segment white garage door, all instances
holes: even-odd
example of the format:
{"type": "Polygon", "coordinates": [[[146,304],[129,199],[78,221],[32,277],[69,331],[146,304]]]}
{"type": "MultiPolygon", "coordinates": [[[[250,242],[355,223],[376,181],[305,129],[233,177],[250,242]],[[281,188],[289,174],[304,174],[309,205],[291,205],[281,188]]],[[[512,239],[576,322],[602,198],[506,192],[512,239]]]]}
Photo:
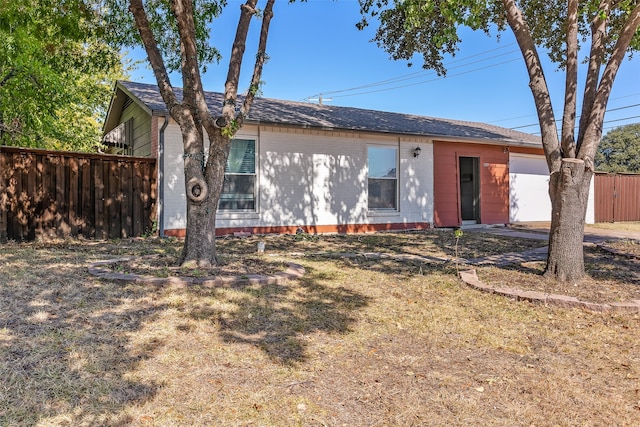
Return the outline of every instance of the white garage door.
{"type": "MultiPolygon", "coordinates": [[[[510,178],[510,222],[539,221],[551,221],[551,204],[548,193],[549,174],[544,156],[517,154],[511,153],[509,162],[510,178]]],[[[585,222],[592,225],[595,221],[594,196],[594,183],[592,178],[591,183],[585,222]]]]}
{"type": "Polygon", "coordinates": [[[551,205],[548,193],[549,174],[546,162],[543,156],[516,154],[510,154],[509,166],[510,176],[510,222],[537,221],[551,221],[551,205]]]}

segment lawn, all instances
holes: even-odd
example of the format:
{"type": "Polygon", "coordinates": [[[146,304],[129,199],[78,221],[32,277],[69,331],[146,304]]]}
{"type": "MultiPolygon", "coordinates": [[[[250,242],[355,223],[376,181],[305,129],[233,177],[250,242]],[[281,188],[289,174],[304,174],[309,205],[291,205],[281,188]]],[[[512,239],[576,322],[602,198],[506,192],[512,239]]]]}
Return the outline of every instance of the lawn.
{"type": "Polygon", "coordinates": [[[622,231],[627,231],[640,232],[640,222],[627,222],[607,223],[603,223],[589,224],[587,227],[595,229],[602,229],[622,231]]]}
{"type": "MultiPolygon", "coordinates": [[[[255,249],[258,237],[221,239],[218,245],[231,272],[243,258],[252,259],[243,275],[273,269],[292,261],[303,266],[307,273],[300,279],[272,285],[242,284],[221,287],[158,285],[101,280],[86,273],[90,262],[121,256],[155,254],[170,259],[179,252],[179,241],[154,239],[106,242],[8,243],[0,247],[0,425],[269,426],[551,425],[636,425],[640,415],[640,316],[632,314],[606,314],[534,304],[480,292],[465,286],[456,276],[456,258],[472,258],[539,247],[545,242],[468,232],[457,242],[451,231],[340,236],[266,236],[266,253],[256,262],[255,249]],[[369,256],[347,257],[343,253],[382,253],[391,255],[382,259],[369,256]]],[[[498,280],[528,274],[530,282],[540,281],[535,268],[479,268],[479,276],[498,280]]],[[[607,284],[634,293],[636,264],[621,257],[619,270],[630,270],[607,284]]],[[[586,263],[592,275],[589,286],[597,286],[599,279],[599,255],[586,263]]]]}

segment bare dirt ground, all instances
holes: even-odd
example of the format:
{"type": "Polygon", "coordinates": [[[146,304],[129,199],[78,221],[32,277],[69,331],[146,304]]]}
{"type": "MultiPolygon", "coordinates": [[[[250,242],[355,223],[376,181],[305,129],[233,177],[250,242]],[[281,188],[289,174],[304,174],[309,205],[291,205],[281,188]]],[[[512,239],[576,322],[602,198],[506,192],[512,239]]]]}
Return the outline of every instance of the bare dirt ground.
{"type": "MultiPolygon", "coordinates": [[[[154,285],[101,280],[86,273],[89,262],[121,256],[158,254],[168,261],[179,254],[180,242],[154,239],[110,242],[67,242],[0,245],[0,425],[74,426],[78,425],[375,426],[448,425],[605,425],[634,426],[640,416],[640,315],[601,314],[516,301],[467,288],[456,276],[456,260],[537,248],[545,242],[466,232],[458,241],[450,231],[346,236],[275,236],[220,239],[226,269],[244,274],[269,273],[292,261],[305,266],[304,278],[277,285],[249,284],[221,287],[154,285]],[[394,253],[397,258],[343,257],[345,253],[394,253]],[[255,255],[257,240],[266,241],[265,255],[255,255]],[[419,255],[426,258],[404,258],[400,255],[419,255]]],[[[589,288],[584,297],[638,298],[638,260],[587,248],[588,281],[572,288],[589,288]]],[[[539,265],[479,268],[479,277],[540,286],[539,265]]],[[[135,269],[159,277],[180,273],[171,265],[144,264],[139,260],[114,266],[122,271],[135,269]]],[[[192,274],[223,274],[203,270],[192,274]]]]}

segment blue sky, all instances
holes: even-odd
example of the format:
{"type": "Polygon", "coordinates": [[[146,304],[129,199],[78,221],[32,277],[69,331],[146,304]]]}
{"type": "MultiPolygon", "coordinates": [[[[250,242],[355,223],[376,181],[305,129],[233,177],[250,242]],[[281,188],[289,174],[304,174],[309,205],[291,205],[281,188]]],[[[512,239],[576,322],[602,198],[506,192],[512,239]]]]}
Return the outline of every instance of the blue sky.
{"type": "MultiPolygon", "coordinates": [[[[278,0],[274,9],[267,49],[270,58],[263,71],[263,97],[300,101],[322,94],[326,104],[490,123],[531,133],[538,133],[537,120],[525,66],[510,31],[503,33],[500,39],[469,31],[462,31],[460,51],[455,56],[444,61],[448,68],[447,78],[439,77],[432,71],[421,69],[421,59],[417,57],[410,68],[405,61],[394,61],[371,40],[376,29],[372,26],[364,31],[357,30],[354,25],[360,19],[358,2],[354,0],[310,0],[304,4],[278,0]]],[[[611,128],[640,121],[640,58],[624,61],[613,88],[605,121],[605,132],[611,128]]],[[[220,18],[213,23],[213,44],[224,54],[220,65],[212,65],[203,78],[206,91],[223,91],[227,63],[241,4],[240,0],[229,0],[229,5],[220,18]]],[[[548,63],[545,71],[558,119],[563,108],[564,74],[548,63]]],[[[259,21],[254,20],[247,48],[240,86],[241,90],[246,90],[252,70],[259,21]]],[[[150,69],[144,64],[132,73],[132,80],[149,83],[156,83],[150,69]]],[[[133,58],[146,58],[140,49],[130,53],[133,58]]],[[[180,75],[172,75],[172,85],[181,86],[180,75]]]]}

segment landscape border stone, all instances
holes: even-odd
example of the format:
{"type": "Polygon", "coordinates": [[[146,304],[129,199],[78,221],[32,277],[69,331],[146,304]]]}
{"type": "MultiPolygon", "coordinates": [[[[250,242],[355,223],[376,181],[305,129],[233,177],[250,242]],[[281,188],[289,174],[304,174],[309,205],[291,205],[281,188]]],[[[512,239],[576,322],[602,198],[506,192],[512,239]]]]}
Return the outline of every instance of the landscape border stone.
{"type": "Polygon", "coordinates": [[[636,259],[640,260],[640,256],[610,247],[605,244],[607,243],[598,243],[597,246],[603,250],[612,254],[625,257],[627,258],[636,259]]]}
{"type": "Polygon", "coordinates": [[[578,298],[564,295],[548,294],[536,291],[526,291],[513,288],[506,288],[496,287],[486,284],[479,280],[475,269],[459,271],[460,279],[471,287],[481,291],[493,293],[513,298],[517,300],[523,300],[535,303],[548,304],[554,305],[566,308],[580,308],[591,311],[603,313],[609,312],[624,313],[640,313],[640,300],[634,300],[622,302],[604,303],[597,303],[579,300],[578,298]]]}
{"type": "MultiPolygon", "coordinates": [[[[196,284],[208,287],[228,286],[242,284],[281,284],[286,281],[302,277],[306,272],[303,266],[290,262],[286,271],[270,275],[217,276],[197,277],[178,277],[174,276],[164,278],[128,273],[119,273],[103,267],[109,265],[134,259],[136,258],[129,256],[109,260],[97,261],[90,264],[88,269],[90,274],[103,279],[162,285],[167,284],[182,286],[196,284]]],[[[459,270],[458,275],[463,282],[472,288],[485,292],[492,293],[520,300],[543,304],[548,304],[566,308],[580,308],[595,312],[640,313],[640,300],[606,303],[598,303],[580,300],[576,297],[505,287],[498,287],[487,284],[479,280],[475,269],[459,270]]],[[[396,255],[381,253],[313,253],[305,256],[321,256],[355,258],[360,256],[369,259],[383,259],[392,258],[404,261],[421,259],[427,261],[451,262],[450,260],[414,255],[396,255]]]]}

